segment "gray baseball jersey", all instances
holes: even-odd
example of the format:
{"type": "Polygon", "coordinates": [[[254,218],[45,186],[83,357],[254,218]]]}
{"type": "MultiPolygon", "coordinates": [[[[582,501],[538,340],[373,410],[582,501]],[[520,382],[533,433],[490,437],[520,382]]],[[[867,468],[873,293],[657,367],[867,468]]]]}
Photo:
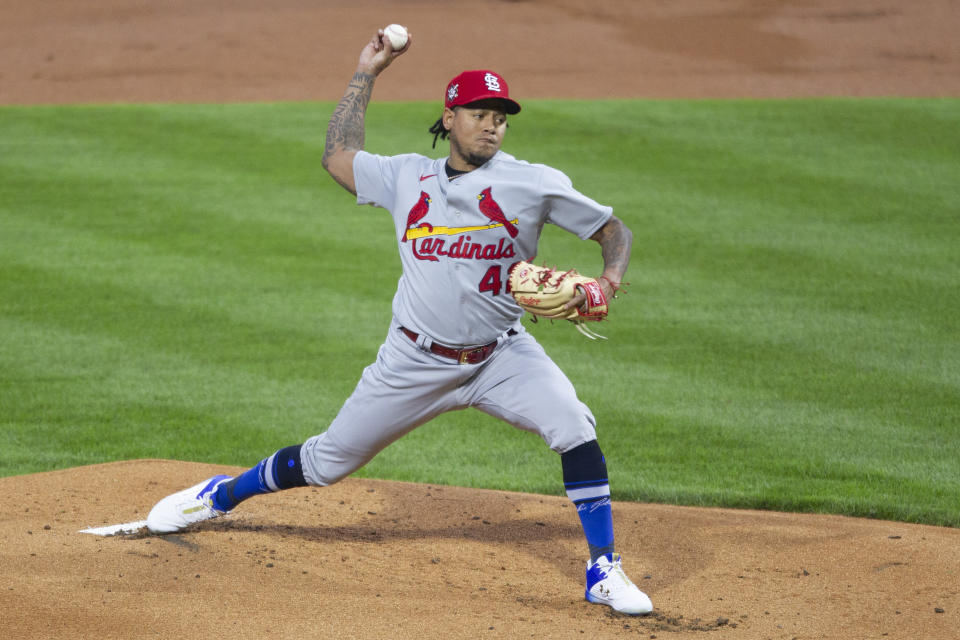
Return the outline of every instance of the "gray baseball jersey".
{"type": "Polygon", "coordinates": [[[445,159],[433,159],[414,154],[387,157],[358,152],[353,162],[358,204],[373,204],[392,212],[403,270],[393,304],[393,313],[402,326],[447,345],[486,344],[517,323],[523,312],[508,293],[506,283],[510,266],[518,261],[534,259],[543,224],[547,221],[583,238],[589,238],[609,220],[613,211],[575,190],[567,176],[552,167],[525,162],[501,151],[480,168],[449,181],[445,173],[445,159]]]}
{"type": "Polygon", "coordinates": [[[449,180],[445,172],[445,158],[435,160],[415,154],[387,157],[358,151],[353,165],[358,204],[379,205],[392,213],[403,270],[393,302],[393,318],[385,342],[326,432],[305,441],[301,453],[305,480],[312,485],[331,485],[364,465],[383,448],[412,429],[445,412],[471,406],[542,437],[553,450],[562,453],[596,438],[594,416],[576,395],[573,385],[520,323],[522,311],[507,290],[508,270],[516,261],[534,258],[543,225],[550,221],[585,240],[610,220],[612,210],[577,192],[563,173],[546,166],[521,161],[501,151],[480,168],[449,180]],[[488,345],[481,362],[464,364],[431,350],[437,344],[452,347],[488,345]]]}

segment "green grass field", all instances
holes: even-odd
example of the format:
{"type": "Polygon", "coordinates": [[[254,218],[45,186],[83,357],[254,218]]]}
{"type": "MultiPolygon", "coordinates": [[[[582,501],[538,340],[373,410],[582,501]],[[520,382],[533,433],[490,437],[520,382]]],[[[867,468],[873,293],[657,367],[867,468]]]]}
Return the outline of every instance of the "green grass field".
{"type": "MultiPolygon", "coordinates": [[[[613,207],[636,234],[628,288],[601,329],[611,340],[591,343],[565,324],[527,325],[569,376],[597,417],[615,499],[827,512],[960,526],[960,100],[840,100],[529,102],[512,122],[504,150],[564,170],[582,191],[613,207]]],[[[0,107],[0,476],[115,460],[154,457],[246,465],[324,429],[371,360],[386,331],[399,265],[388,216],[377,208],[359,208],[319,167],[330,104],[0,107]]],[[[359,473],[365,476],[560,494],[559,460],[538,440],[472,410],[446,415],[391,446],[359,473]]],[[[367,149],[378,153],[431,152],[427,128],[438,115],[435,104],[374,104],[368,118],[367,149]]],[[[599,247],[548,227],[538,259],[592,273],[600,269],[599,247]]]]}

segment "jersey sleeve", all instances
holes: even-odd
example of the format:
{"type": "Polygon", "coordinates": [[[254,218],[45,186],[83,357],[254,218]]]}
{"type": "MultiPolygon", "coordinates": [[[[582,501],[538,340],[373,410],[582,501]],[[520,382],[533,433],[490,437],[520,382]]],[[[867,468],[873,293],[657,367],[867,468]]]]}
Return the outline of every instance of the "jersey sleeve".
{"type": "Polygon", "coordinates": [[[416,154],[405,154],[394,156],[385,156],[373,154],[361,150],[356,153],[353,163],[354,179],[357,195],[357,205],[369,204],[384,208],[389,210],[396,198],[398,177],[405,168],[409,171],[413,171],[415,167],[422,163],[423,157],[416,154]]]}
{"type": "Polygon", "coordinates": [[[612,208],[598,203],[575,189],[570,180],[564,173],[549,167],[545,167],[541,180],[541,186],[547,206],[547,221],[583,239],[589,238],[608,222],[614,213],[612,208]]]}
{"type": "Polygon", "coordinates": [[[377,155],[361,150],[356,153],[353,163],[354,179],[357,196],[357,204],[367,204],[387,208],[393,199],[396,183],[397,166],[392,157],[377,155]]]}

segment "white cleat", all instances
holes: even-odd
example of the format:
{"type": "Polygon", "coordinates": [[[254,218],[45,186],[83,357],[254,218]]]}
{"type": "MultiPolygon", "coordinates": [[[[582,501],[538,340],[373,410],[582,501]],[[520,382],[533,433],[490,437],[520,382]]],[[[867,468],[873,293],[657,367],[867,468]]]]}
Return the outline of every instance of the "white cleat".
{"type": "Polygon", "coordinates": [[[589,602],[608,605],[617,612],[632,615],[643,615],[651,613],[653,609],[652,603],[648,596],[636,587],[623,571],[621,565],[621,556],[617,553],[610,553],[600,557],[595,563],[588,563],[586,573],[586,586],[585,597],[589,602]]]}
{"type": "Polygon", "coordinates": [[[170,533],[179,531],[192,524],[217,517],[225,513],[214,508],[212,504],[212,497],[219,485],[232,477],[224,475],[217,475],[192,487],[166,497],[157,503],[150,512],[146,520],[147,528],[154,533],[170,533]]]}

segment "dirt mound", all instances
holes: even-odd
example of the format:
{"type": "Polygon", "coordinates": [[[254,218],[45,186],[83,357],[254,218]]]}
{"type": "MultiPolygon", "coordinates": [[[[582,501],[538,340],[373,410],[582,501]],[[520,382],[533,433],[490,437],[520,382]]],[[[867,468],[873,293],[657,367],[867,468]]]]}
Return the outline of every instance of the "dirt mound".
{"type": "Polygon", "coordinates": [[[631,576],[654,599],[655,615],[645,618],[620,617],[582,599],[585,547],[575,511],[566,498],[348,478],[334,487],[301,489],[251,499],[230,515],[179,535],[101,537],[77,532],[82,528],[140,520],[159,498],[216,473],[237,473],[236,468],[149,459],[0,479],[3,588],[0,592],[0,617],[5,637],[30,638],[206,638],[215,637],[432,638],[719,637],[744,638],[955,638],[960,622],[957,571],[960,566],[960,530],[838,517],[614,503],[618,542],[631,576]]]}

